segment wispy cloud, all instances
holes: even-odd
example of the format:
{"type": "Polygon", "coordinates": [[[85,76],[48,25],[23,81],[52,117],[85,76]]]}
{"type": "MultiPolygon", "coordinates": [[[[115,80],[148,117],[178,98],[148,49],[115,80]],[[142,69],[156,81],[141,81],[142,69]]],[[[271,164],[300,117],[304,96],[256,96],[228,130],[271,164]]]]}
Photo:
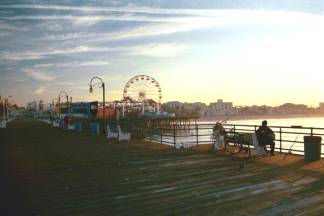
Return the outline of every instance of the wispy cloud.
{"type": "Polygon", "coordinates": [[[41,81],[51,81],[55,80],[55,77],[43,72],[31,69],[23,69],[23,72],[27,75],[31,77],[36,80],[41,81]]]}
{"type": "Polygon", "coordinates": [[[106,61],[86,61],[82,62],[78,62],[77,65],[80,66],[105,66],[110,64],[110,62],[106,61]]]}
{"type": "MultiPolygon", "coordinates": [[[[136,16],[132,14],[108,16],[60,16],[28,17],[34,19],[40,18],[45,19],[68,19],[74,23],[83,22],[95,22],[112,20],[117,21],[146,22],[134,27],[125,29],[106,32],[71,32],[55,34],[47,34],[43,37],[39,38],[39,40],[67,41],[73,43],[78,40],[84,43],[97,43],[121,40],[127,40],[173,34],[198,30],[203,29],[215,28],[223,26],[267,26],[301,28],[318,28],[324,25],[324,16],[301,13],[289,12],[267,11],[239,10],[216,10],[206,10],[206,15],[198,16],[205,10],[189,10],[193,15],[180,16],[178,15],[166,17],[162,16],[136,16]]],[[[162,9],[167,11],[169,9],[162,9]]]]}
{"type": "Polygon", "coordinates": [[[29,29],[25,27],[18,27],[14,25],[11,25],[3,21],[0,21],[0,30],[15,31],[26,31],[29,29]]]}
{"type": "Polygon", "coordinates": [[[0,37],[7,37],[11,35],[11,33],[4,31],[5,32],[0,32],[0,37]]]}
{"type": "Polygon", "coordinates": [[[47,40],[45,41],[51,40],[62,41],[66,40],[81,39],[79,38],[93,37],[97,35],[98,34],[93,33],[79,32],[72,32],[74,33],[70,33],[56,34],[58,33],[53,34],[45,33],[43,37],[38,40],[47,40]]]}
{"type": "Polygon", "coordinates": [[[76,47],[66,48],[62,49],[53,47],[51,50],[45,51],[38,51],[40,50],[32,51],[12,52],[0,52],[0,59],[7,60],[19,61],[22,60],[29,60],[42,59],[46,58],[50,56],[62,55],[66,55],[78,53],[93,52],[105,52],[117,50],[119,49],[117,49],[105,47],[93,47],[83,46],[80,46],[76,47]]]}
{"type": "Polygon", "coordinates": [[[34,93],[37,95],[42,95],[44,93],[45,89],[44,87],[40,87],[36,89],[34,93]]]}
{"type": "Polygon", "coordinates": [[[164,57],[162,58],[169,57],[176,57],[182,54],[191,49],[191,46],[186,44],[172,43],[160,43],[158,44],[148,44],[148,45],[132,47],[128,53],[130,55],[146,56],[157,57],[164,57]]]}
{"type": "Polygon", "coordinates": [[[150,23],[148,24],[137,27],[111,32],[98,33],[89,33],[83,32],[71,34],[67,33],[68,34],[46,34],[45,37],[38,39],[41,40],[65,41],[69,42],[73,44],[79,41],[85,44],[97,44],[105,42],[115,41],[122,40],[129,40],[138,39],[157,36],[174,34],[184,32],[200,29],[207,28],[213,24],[209,23],[183,24],[175,23],[150,23]]]}
{"type": "MultiPolygon", "coordinates": [[[[61,49],[54,49],[50,51],[35,51],[13,52],[0,52],[0,59],[7,60],[17,61],[26,60],[32,60],[43,59],[47,58],[51,56],[62,56],[72,54],[90,53],[111,52],[119,52],[122,54],[131,55],[148,56],[163,57],[174,56],[178,55],[191,48],[187,45],[174,43],[160,43],[156,44],[151,44],[131,46],[119,47],[93,47],[83,46],[61,49]]],[[[93,61],[83,61],[63,62],[47,64],[39,64],[35,65],[35,68],[54,67],[65,67],[70,66],[74,67],[87,66],[102,66],[110,64],[110,62],[102,60],[97,60],[93,61]]]]}
{"type": "Polygon", "coordinates": [[[110,64],[110,62],[108,61],[100,60],[96,60],[94,61],[77,61],[62,63],[62,62],[46,64],[38,64],[34,65],[34,68],[52,68],[67,67],[75,67],[92,66],[106,66],[110,64]]]}
{"type": "Polygon", "coordinates": [[[53,64],[37,64],[33,66],[36,68],[47,68],[53,66],[53,64]]]}
{"type": "Polygon", "coordinates": [[[1,17],[3,19],[17,20],[26,19],[45,19],[50,20],[65,19],[74,21],[76,23],[96,23],[100,21],[115,20],[123,21],[160,22],[177,22],[181,23],[206,22],[213,22],[218,25],[221,24],[243,24],[272,25],[294,25],[301,22],[305,23],[314,18],[323,20],[323,16],[319,15],[315,15],[298,12],[275,11],[267,10],[253,10],[231,9],[188,9],[182,8],[178,9],[143,7],[106,7],[76,6],[44,5],[34,5],[18,4],[16,5],[10,5],[0,6],[0,8],[18,8],[46,10],[60,10],[84,12],[86,14],[90,12],[97,13],[96,15],[92,14],[91,16],[87,15],[34,15],[25,16],[27,15],[1,17]],[[122,13],[119,15],[111,15],[111,12],[115,12],[122,13]]]}

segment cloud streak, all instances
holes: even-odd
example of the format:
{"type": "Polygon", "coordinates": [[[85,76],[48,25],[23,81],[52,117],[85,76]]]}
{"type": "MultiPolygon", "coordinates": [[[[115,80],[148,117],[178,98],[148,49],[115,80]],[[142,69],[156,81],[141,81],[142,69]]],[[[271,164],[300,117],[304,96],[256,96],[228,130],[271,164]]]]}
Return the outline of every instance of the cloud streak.
{"type": "Polygon", "coordinates": [[[95,22],[108,20],[131,21],[145,21],[149,22],[153,21],[158,22],[176,22],[185,23],[189,22],[214,21],[218,22],[220,20],[227,23],[235,21],[239,23],[264,24],[279,24],[286,23],[293,24],[300,21],[307,21],[311,18],[321,18],[323,21],[323,16],[319,15],[315,15],[299,12],[274,11],[268,10],[253,10],[231,9],[190,9],[182,8],[178,9],[166,8],[138,7],[111,7],[71,6],[49,5],[36,5],[19,4],[15,5],[2,5],[0,8],[25,9],[51,10],[84,12],[82,14],[97,13],[98,15],[91,14],[91,16],[85,15],[78,16],[72,15],[54,15],[50,16],[46,15],[30,16],[5,16],[0,18],[5,19],[46,19],[50,20],[63,19],[80,21],[80,23],[91,21],[95,22]],[[111,12],[123,13],[119,15],[111,15],[111,12]]]}
{"type": "Polygon", "coordinates": [[[50,56],[54,56],[65,55],[82,53],[91,52],[107,52],[117,50],[113,48],[101,47],[95,47],[81,46],[77,46],[79,47],[74,47],[62,49],[56,48],[53,47],[51,50],[45,51],[37,51],[39,50],[33,51],[13,52],[4,52],[0,53],[0,59],[5,60],[19,61],[24,60],[31,60],[42,59],[46,58],[50,56]]]}
{"type": "Polygon", "coordinates": [[[42,95],[44,93],[45,89],[44,87],[40,87],[36,89],[34,93],[37,95],[42,95]]]}
{"type": "Polygon", "coordinates": [[[96,61],[76,61],[64,63],[61,62],[48,64],[38,64],[34,65],[34,68],[53,68],[70,67],[76,67],[93,66],[106,66],[110,64],[110,62],[108,61],[98,60],[94,60],[96,61]]]}
{"type": "Polygon", "coordinates": [[[171,58],[179,56],[183,54],[191,49],[191,46],[184,44],[173,43],[170,43],[166,44],[152,44],[141,46],[132,47],[128,53],[129,55],[144,56],[154,57],[171,58]]]}
{"type": "Polygon", "coordinates": [[[23,69],[23,72],[27,75],[38,81],[51,81],[55,80],[55,77],[47,74],[43,72],[38,71],[30,69],[23,69]]]}
{"type": "MultiPolygon", "coordinates": [[[[159,57],[175,56],[183,52],[188,49],[188,45],[180,44],[172,44],[160,43],[158,44],[150,44],[138,46],[112,47],[94,47],[82,46],[62,49],[58,49],[52,48],[51,51],[35,51],[13,52],[4,52],[0,53],[0,60],[8,60],[15,61],[30,60],[45,59],[51,56],[63,56],[72,54],[93,53],[97,53],[104,52],[102,53],[113,52],[119,52],[122,54],[131,55],[159,57]]],[[[75,66],[73,67],[90,66],[104,66],[110,64],[110,62],[101,60],[97,60],[95,61],[75,61],[66,63],[46,64],[42,64],[35,66],[41,68],[48,67],[68,67],[75,66]]]]}

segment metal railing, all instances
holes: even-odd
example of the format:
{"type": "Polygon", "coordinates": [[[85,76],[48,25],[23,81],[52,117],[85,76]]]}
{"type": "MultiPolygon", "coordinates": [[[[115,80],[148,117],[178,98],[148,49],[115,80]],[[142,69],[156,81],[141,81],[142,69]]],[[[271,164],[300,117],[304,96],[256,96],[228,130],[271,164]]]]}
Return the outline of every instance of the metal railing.
{"type": "MultiPolygon", "coordinates": [[[[191,124],[187,125],[174,124],[156,126],[149,125],[143,121],[124,121],[126,122],[121,121],[120,124],[123,129],[124,130],[131,133],[132,138],[136,138],[145,139],[157,143],[171,145],[175,147],[178,144],[201,145],[213,143],[212,137],[214,124],[192,122],[191,124]]],[[[274,132],[276,136],[275,143],[275,149],[277,152],[284,153],[304,154],[304,136],[320,136],[324,140],[324,128],[314,127],[290,126],[269,126],[274,132]]],[[[237,133],[253,133],[258,129],[259,125],[235,124],[222,124],[226,130],[234,134],[237,133]]],[[[118,123],[111,121],[106,122],[106,121],[95,119],[80,119],[76,121],[83,123],[82,124],[83,131],[90,131],[89,126],[91,122],[96,122],[100,124],[100,134],[105,134],[106,126],[107,123],[118,123]]],[[[323,150],[320,155],[324,156],[323,150]]],[[[324,145],[322,141],[321,146],[324,145]]]]}
{"type": "MultiPolygon", "coordinates": [[[[215,124],[197,123],[193,123],[188,126],[175,125],[154,127],[145,129],[146,138],[154,142],[176,146],[178,144],[189,143],[187,144],[195,145],[212,144],[212,129],[215,124]]],[[[276,144],[275,149],[277,152],[284,153],[289,152],[297,154],[304,154],[304,143],[303,136],[320,136],[324,139],[324,128],[313,127],[291,126],[292,127],[284,126],[269,126],[274,132],[276,136],[275,142],[276,144]]],[[[224,128],[228,131],[232,131],[232,133],[254,133],[258,129],[259,125],[231,124],[223,124],[224,128]]],[[[323,142],[321,145],[323,146],[323,142]]],[[[324,155],[324,153],[320,154],[324,155]]]]}

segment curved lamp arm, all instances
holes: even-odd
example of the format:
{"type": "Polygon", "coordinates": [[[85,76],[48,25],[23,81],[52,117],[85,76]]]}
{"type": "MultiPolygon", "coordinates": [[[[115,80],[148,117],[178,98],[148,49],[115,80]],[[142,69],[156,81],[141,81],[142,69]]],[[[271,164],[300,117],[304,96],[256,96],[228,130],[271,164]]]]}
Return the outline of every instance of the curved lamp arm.
{"type": "Polygon", "coordinates": [[[93,86],[97,86],[103,88],[105,87],[105,83],[103,81],[100,77],[94,76],[96,77],[94,77],[90,80],[89,87],[90,85],[89,92],[92,93],[93,91],[93,86]],[[100,81],[101,82],[97,83],[93,84],[92,82],[96,79],[100,81]]]}
{"type": "Polygon", "coordinates": [[[93,91],[93,86],[97,86],[102,88],[103,90],[103,117],[105,120],[105,84],[101,78],[97,76],[96,76],[92,78],[91,79],[89,84],[90,88],[89,86],[89,92],[92,93],[93,91]],[[98,80],[99,82],[94,84],[92,83],[94,80],[98,80]]]}

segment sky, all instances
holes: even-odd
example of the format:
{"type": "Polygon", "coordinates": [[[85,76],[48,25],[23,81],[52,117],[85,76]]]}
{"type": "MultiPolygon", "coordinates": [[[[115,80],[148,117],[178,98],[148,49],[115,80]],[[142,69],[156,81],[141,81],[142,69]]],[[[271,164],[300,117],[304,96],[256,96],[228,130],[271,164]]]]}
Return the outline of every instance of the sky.
{"type": "MultiPolygon", "coordinates": [[[[73,101],[101,100],[102,89],[95,87],[93,93],[89,94],[89,81],[94,76],[102,77],[106,85],[106,99],[110,101],[122,99],[124,87],[132,77],[143,74],[154,78],[159,84],[162,90],[162,102],[173,101],[210,103],[220,99],[232,102],[236,105],[269,105],[274,106],[289,102],[317,106],[320,101],[324,101],[324,1],[314,0],[258,1],[218,0],[143,0],[79,1],[75,0],[53,1],[1,1],[0,2],[0,95],[5,96],[11,95],[13,102],[23,105],[32,100],[43,100],[50,103],[63,90],[73,97],[73,101]]],[[[152,95],[157,90],[152,88],[152,95]]]]}

